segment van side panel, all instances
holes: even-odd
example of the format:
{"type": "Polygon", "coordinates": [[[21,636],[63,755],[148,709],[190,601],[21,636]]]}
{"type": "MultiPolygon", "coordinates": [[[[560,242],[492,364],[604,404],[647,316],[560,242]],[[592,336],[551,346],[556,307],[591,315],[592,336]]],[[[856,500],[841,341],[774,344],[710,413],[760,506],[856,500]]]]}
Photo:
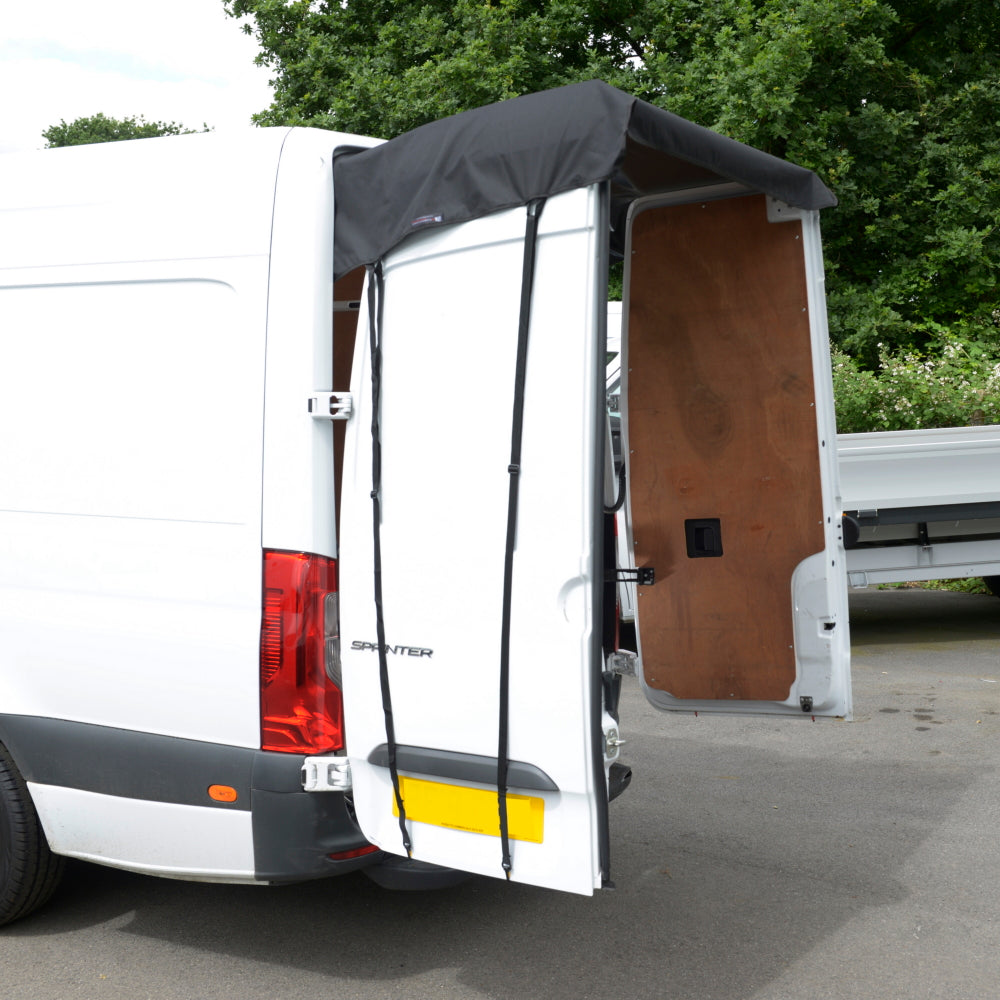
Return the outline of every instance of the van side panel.
{"type": "Polygon", "coordinates": [[[4,240],[0,246],[0,357],[0,463],[7,473],[0,481],[0,672],[6,693],[0,711],[248,747],[259,746],[258,663],[260,600],[260,484],[268,262],[276,167],[285,129],[228,137],[201,135],[77,147],[3,159],[4,240]]]}
{"type": "Polygon", "coordinates": [[[288,129],[234,136],[190,136],[51,151],[0,161],[0,207],[6,220],[0,254],[0,583],[0,733],[26,778],[47,836],[55,852],[141,871],[188,877],[245,881],[313,877],[362,862],[330,862],[328,854],[365,846],[341,795],[309,796],[302,792],[297,755],[261,753],[259,696],[265,388],[267,384],[274,488],[269,494],[268,545],[334,554],[331,428],[307,416],[308,393],[330,386],[332,227],[332,150],[344,137],[309,129],[290,142],[287,169],[278,167],[288,129]],[[216,781],[239,791],[231,805],[211,800],[207,787],[216,781]]]}
{"type": "Polygon", "coordinates": [[[70,788],[32,783],[29,787],[52,851],[77,858],[149,874],[221,881],[252,882],[254,874],[254,855],[250,811],[218,811],[163,802],[96,794],[70,788]]]}
{"type": "Polygon", "coordinates": [[[239,257],[268,253],[276,163],[287,129],[248,129],[246,133],[220,134],[209,133],[124,142],[94,144],[4,156],[0,168],[3,180],[0,199],[4,222],[0,247],[0,269],[239,257]]]}
{"type": "Polygon", "coordinates": [[[260,597],[259,525],[266,257],[223,260],[163,261],[5,272],[0,304],[5,317],[0,375],[0,465],[9,472],[0,482],[0,621],[5,712],[65,719],[243,746],[259,745],[256,671],[260,597]]]}

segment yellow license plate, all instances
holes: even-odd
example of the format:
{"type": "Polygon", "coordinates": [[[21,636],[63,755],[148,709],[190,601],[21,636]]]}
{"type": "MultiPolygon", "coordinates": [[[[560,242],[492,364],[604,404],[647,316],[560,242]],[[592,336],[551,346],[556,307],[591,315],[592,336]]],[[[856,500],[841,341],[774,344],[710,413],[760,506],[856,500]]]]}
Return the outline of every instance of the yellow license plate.
{"type": "MultiPolygon", "coordinates": [[[[430,781],[401,775],[399,779],[400,791],[407,819],[447,828],[498,837],[500,836],[497,792],[430,781]]],[[[543,841],[544,802],[542,798],[508,793],[507,798],[508,832],[510,839],[539,843],[543,841]]],[[[398,809],[393,796],[393,814],[398,816],[398,809]]]]}

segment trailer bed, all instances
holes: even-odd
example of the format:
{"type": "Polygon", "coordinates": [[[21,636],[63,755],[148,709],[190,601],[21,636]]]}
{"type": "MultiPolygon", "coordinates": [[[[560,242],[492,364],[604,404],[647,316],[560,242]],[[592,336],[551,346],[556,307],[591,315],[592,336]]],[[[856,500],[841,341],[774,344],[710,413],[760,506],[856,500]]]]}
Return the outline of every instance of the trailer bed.
{"type": "Polygon", "coordinates": [[[967,577],[1000,577],[1000,425],[979,427],[934,429],[838,435],[838,450],[849,584],[855,588],[880,583],[967,577]]]}

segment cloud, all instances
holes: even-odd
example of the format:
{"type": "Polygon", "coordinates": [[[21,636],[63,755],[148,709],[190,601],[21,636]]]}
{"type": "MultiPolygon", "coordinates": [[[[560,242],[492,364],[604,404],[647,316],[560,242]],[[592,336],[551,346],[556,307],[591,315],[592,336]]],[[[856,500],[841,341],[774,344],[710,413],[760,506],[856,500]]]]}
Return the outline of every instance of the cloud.
{"type": "MultiPolygon", "coordinates": [[[[32,61],[54,61],[100,72],[115,72],[129,77],[156,79],[164,81],[181,81],[191,74],[162,62],[152,62],[133,52],[126,52],[109,49],[89,49],[74,47],[52,40],[18,40],[0,42],[0,64],[11,61],[23,64],[32,61]]],[[[215,80],[220,83],[222,78],[215,74],[215,80]]]]}
{"type": "Polygon", "coordinates": [[[129,0],[94,0],[85,4],[75,0],[49,0],[43,5],[21,5],[5,16],[4,41],[0,46],[0,92],[6,96],[0,108],[0,152],[42,147],[41,131],[59,122],[101,112],[112,117],[144,116],[148,120],[176,121],[192,129],[207,123],[219,130],[250,125],[250,115],[271,103],[267,71],[252,64],[257,46],[223,10],[221,0],[171,0],[169,19],[156,13],[159,8],[129,0]]]}

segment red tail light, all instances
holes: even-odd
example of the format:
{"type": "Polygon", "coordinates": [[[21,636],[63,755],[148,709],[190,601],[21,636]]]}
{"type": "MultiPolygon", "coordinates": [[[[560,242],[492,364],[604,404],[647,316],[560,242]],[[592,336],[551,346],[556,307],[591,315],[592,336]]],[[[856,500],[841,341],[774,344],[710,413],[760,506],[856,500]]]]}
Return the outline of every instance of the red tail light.
{"type": "MultiPolygon", "coordinates": [[[[305,553],[264,551],[263,604],[260,649],[261,721],[261,749],[294,753],[321,753],[343,748],[343,711],[341,691],[328,674],[327,656],[339,651],[336,593],[336,563],[330,559],[305,553]]],[[[330,664],[332,674],[336,665],[330,664]]]]}

